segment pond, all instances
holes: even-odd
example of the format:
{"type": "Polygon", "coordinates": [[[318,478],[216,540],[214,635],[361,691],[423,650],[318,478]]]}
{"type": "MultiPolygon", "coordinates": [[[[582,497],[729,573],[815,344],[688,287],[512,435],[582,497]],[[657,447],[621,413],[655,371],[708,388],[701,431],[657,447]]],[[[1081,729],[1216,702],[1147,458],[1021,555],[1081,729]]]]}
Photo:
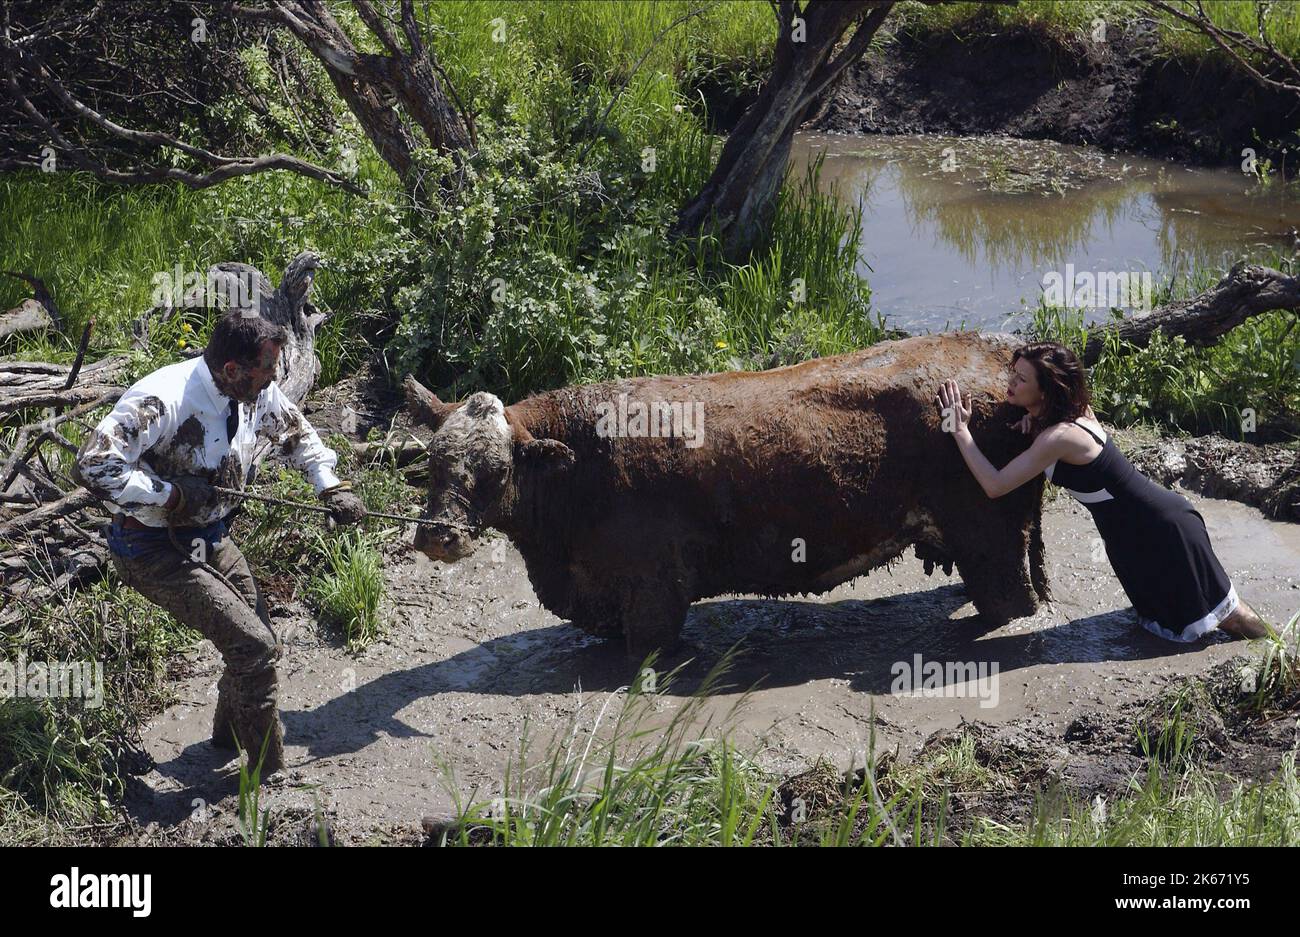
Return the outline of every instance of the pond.
{"type": "Polygon", "coordinates": [[[1300,250],[1300,199],[1277,183],[1265,184],[1248,172],[1204,168],[1041,141],[1001,137],[902,136],[798,134],[792,156],[792,172],[802,177],[815,157],[823,156],[819,186],[863,208],[859,272],[871,285],[873,306],[891,326],[915,333],[953,328],[1013,329],[1024,324],[1043,297],[1083,311],[1088,321],[1105,320],[1113,306],[1132,312],[1149,307],[1151,288],[1201,266],[1222,267],[1242,257],[1268,262],[1300,250]]]}

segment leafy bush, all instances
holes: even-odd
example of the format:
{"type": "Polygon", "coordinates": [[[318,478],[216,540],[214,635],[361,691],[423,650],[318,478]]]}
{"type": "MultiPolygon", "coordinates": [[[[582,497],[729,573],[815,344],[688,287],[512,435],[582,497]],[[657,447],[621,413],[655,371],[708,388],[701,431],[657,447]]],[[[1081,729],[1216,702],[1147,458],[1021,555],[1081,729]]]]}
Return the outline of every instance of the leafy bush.
{"type": "MultiPolygon", "coordinates": [[[[422,240],[429,248],[416,283],[399,292],[400,321],[392,347],[397,373],[415,372],[456,396],[482,388],[513,398],[539,389],[646,373],[679,373],[765,365],[777,350],[797,345],[801,356],[847,351],[877,341],[883,332],[870,315],[869,290],[855,272],[860,217],[816,189],[816,170],[782,192],[769,241],[745,266],[724,263],[711,239],[669,240],[677,207],[706,180],[714,156],[711,140],[689,113],[664,107],[663,120],[647,130],[628,114],[611,111],[613,126],[580,164],[559,123],[481,123],[482,148],[445,212],[426,220],[422,240]]],[[[569,79],[553,69],[538,71],[537,100],[574,98],[569,79]]],[[[652,82],[641,90],[652,98],[659,92],[652,82]]]]}
{"type": "MultiPolygon", "coordinates": [[[[1255,442],[1294,438],[1300,431],[1300,330],[1295,312],[1279,311],[1252,317],[1223,336],[1218,343],[1205,348],[1190,345],[1183,339],[1156,332],[1146,347],[1137,347],[1111,337],[1091,372],[1091,388],[1098,415],[1119,426],[1148,421],[1172,429],[1199,432],[1214,431],[1255,442]],[[1243,433],[1243,411],[1256,413],[1256,435],[1243,433]]],[[[1035,338],[1059,341],[1081,353],[1091,332],[1079,311],[1039,306],[1028,331],[1035,338]]],[[[1176,282],[1163,284],[1157,303],[1196,294],[1215,282],[1227,271],[1205,268],[1190,272],[1176,282]]],[[[1291,262],[1279,256],[1269,264],[1287,272],[1291,262]]]]}

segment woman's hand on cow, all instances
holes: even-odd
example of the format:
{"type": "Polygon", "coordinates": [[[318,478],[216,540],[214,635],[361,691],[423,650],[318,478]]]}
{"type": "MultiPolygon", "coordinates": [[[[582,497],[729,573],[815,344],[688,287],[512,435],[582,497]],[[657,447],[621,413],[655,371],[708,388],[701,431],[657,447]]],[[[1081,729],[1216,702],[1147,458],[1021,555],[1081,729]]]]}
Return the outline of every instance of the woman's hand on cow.
{"type": "Polygon", "coordinates": [[[942,427],[945,431],[959,433],[966,428],[972,414],[971,395],[967,394],[963,398],[956,380],[949,379],[941,385],[936,399],[944,416],[942,427]]]}
{"type": "Polygon", "coordinates": [[[1018,421],[1008,424],[1008,428],[1017,429],[1024,434],[1029,434],[1033,432],[1033,419],[1031,415],[1027,414],[1018,421]]]}

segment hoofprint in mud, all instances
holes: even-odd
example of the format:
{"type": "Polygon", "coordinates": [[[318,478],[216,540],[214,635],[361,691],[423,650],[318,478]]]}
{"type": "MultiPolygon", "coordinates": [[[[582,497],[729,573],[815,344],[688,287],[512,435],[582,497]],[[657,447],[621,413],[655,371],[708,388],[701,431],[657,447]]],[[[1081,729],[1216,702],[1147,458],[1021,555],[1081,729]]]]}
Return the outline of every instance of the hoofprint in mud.
{"type": "Polygon", "coordinates": [[[460,404],[445,404],[410,377],[405,384],[412,418],[436,430],[430,448],[429,526],[421,526],[414,545],[431,558],[450,562],[468,556],[485,526],[503,531],[521,551],[534,590],[545,608],[592,634],[624,635],[632,657],[675,645],[691,602],[725,594],[819,594],[896,559],[911,545],[928,565],[956,566],[976,607],[992,627],[1032,613],[1047,593],[1041,550],[1041,478],[995,501],[985,497],[941,427],[934,390],[950,376],[974,394],[971,430],[994,465],[1003,466],[1029,444],[1010,424],[1023,414],[1004,402],[1003,382],[1018,338],[960,332],[884,342],[866,350],[770,371],[645,378],[555,390],[506,407],[493,394],[477,393],[460,404]],[[699,412],[705,420],[689,438],[670,424],[674,414],[699,412]],[[637,422],[610,419],[614,408],[636,410],[637,422]]]}

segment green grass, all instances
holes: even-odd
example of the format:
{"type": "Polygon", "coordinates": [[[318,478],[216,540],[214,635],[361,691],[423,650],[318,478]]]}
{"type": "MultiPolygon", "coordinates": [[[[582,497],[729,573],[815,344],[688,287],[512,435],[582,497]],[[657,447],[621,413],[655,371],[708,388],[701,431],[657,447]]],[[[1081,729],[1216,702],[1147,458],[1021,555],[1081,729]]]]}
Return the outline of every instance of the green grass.
{"type": "MultiPolygon", "coordinates": [[[[80,699],[17,698],[0,700],[0,842],[59,841],[57,831],[85,833],[112,828],[117,822],[112,804],[123,792],[118,763],[137,735],[139,721],[163,709],[174,697],[167,679],[171,655],[193,646],[199,637],[110,575],[78,591],[65,589],[0,634],[0,659],[15,661],[21,652],[28,661],[84,661],[102,664],[104,699],[99,707],[80,699]]],[[[32,575],[35,580],[50,579],[37,550],[32,550],[32,575]]]]}
{"type": "Polygon", "coordinates": [[[768,4],[759,0],[627,0],[615,3],[532,0],[503,4],[486,0],[466,2],[437,2],[422,8],[426,21],[437,31],[440,53],[455,83],[463,94],[480,95],[491,72],[498,71],[500,60],[519,46],[527,47],[531,56],[554,62],[566,72],[580,79],[596,79],[609,83],[625,80],[648,50],[642,70],[684,80],[714,68],[758,82],[767,68],[775,38],[775,20],[768,4]],[[690,10],[704,11],[679,25],[654,45],[655,36],[690,10]],[[495,31],[496,19],[504,21],[504,34],[495,31]]]}
{"type": "Polygon", "coordinates": [[[1062,36],[1074,37],[1090,30],[1094,19],[1101,18],[1113,23],[1129,20],[1142,10],[1142,4],[1128,0],[1064,0],[1064,2],[1038,2],[1009,5],[993,5],[970,2],[928,6],[913,2],[900,3],[894,10],[891,18],[893,30],[966,32],[975,20],[1001,28],[1021,26],[1054,32],[1062,36]]]}
{"type": "MultiPolygon", "coordinates": [[[[1300,9],[1293,3],[1269,3],[1266,21],[1266,35],[1278,51],[1295,59],[1300,53],[1300,9]]],[[[1218,0],[1203,5],[1214,24],[1220,28],[1238,31],[1258,40],[1257,4],[1251,0],[1218,0]]],[[[1213,42],[1198,31],[1194,31],[1180,23],[1178,29],[1162,20],[1162,39],[1165,47],[1177,54],[1188,56],[1223,56],[1222,52],[1213,42]]]]}
{"type": "Polygon", "coordinates": [[[1300,786],[1293,752],[1284,756],[1282,767],[1274,777],[1263,783],[1234,782],[1198,768],[1173,777],[1155,772],[1135,781],[1132,790],[1114,802],[1084,803],[1045,796],[1041,798],[1030,822],[1017,826],[986,820],[967,838],[966,845],[1039,846],[1294,846],[1300,839],[1300,786]]]}
{"type": "Polygon", "coordinates": [[[270,825],[270,807],[261,808],[261,784],[266,752],[270,739],[269,733],[264,740],[255,763],[251,763],[251,753],[241,753],[240,763],[238,803],[239,830],[242,842],[247,847],[265,847],[270,825]]]}
{"type": "Polygon", "coordinates": [[[750,760],[713,734],[715,718],[705,711],[711,694],[727,671],[728,658],[724,658],[657,731],[653,731],[658,695],[668,689],[679,671],[650,678],[656,660],[646,660],[636,681],[592,714],[579,708],[538,757],[526,726],[520,739],[518,755],[512,759],[498,795],[464,804],[454,778],[447,769],[449,789],[458,806],[457,832],[450,836],[450,844],[543,845],[751,845],[770,826],[775,788],[750,760]]]}
{"type": "MultiPolygon", "coordinates": [[[[227,261],[250,262],[277,284],[283,266],[303,249],[320,251],[327,265],[316,281],[312,301],[333,317],[324,323],[317,341],[324,385],[334,381],[359,360],[368,320],[374,317],[391,271],[404,265],[410,245],[396,224],[397,208],[385,198],[360,199],[300,177],[278,172],[251,176],[198,192],[176,184],[126,188],[102,183],[81,173],[15,173],[0,177],[0,216],[6,219],[9,235],[0,242],[0,269],[22,271],[42,277],[68,322],[65,334],[46,332],[0,344],[0,355],[40,360],[71,361],[82,326],[93,317],[92,356],[123,349],[131,342],[130,324],[154,306],[155,277],[175,270],[204,272],[212,264],[227,261]]],[[[182,341],[201,346],[214,320],[211,312],[196,307],[152,330],[145,369],[178,360],[182,341]]],[[[0,308],[10,308],[30,294],[26,283],[0,276],[0,308]]]]}
{"type": "Polygon", "coordinates": [[[380,631],[379,607],[384,595],[384,583],[381,557],[363,531],[343,530],[331,536],[317,536],[314,552],[320,563],[320,572],[308,582],[307,596],[318,607],[321,623],[341,629],[351,649],[358,650],[372,643],[380,631]]]}
{"type": "MultiPolygon", "coordinates": [[[[1108,40],[1116,28],[1138,17],[1154,18],[1160,25],[1160,45],[1157,53],[1171,57],[1226,57],[1210,39],[1186,24],[1133,0],[1058,0],[1054,2],[1022,2],[1012,5],[988,5],[970,2],[927,6],[911,2],[900,4],[891,18],[893,29],[920,32],[952,31],[967,35],[973,31],[975,19],[998,29],[1020,27],[1041,30],[1067,42],[1090,41],[1094,20],[1106,21],[1108,40]]],[[[1267,20],[1267,35],[1277,49],[1293,58],[1300,54],[1300,9],[1292,3],[1272,3],[1267,20]]],[[[1256,4],[1251,0],[1217,0],[1203,5],[1216,26],[1239,31],[1257,39],[1256,4]]]]}
{"type": "MultiPolygon", "coordinates": [[[[255,576],[260,578],[296,574],[313,548],[314,539],[323,527],[323,515],[316,512],[302,512],[289,505],[272,504],[251,500],[242,501],[241,512],[232,525],[231,535],[246,557],[255,576]]],[[[282,465],[263,466],[250,489],[251,493],[293,502],[318,506],[312,487],[299,473],[282,465]]]]}
{"type": "Polygon", "coordinates": [[[1269,636],[1252,643],[1258,651],[1258,656],[1242,674],[1242,688],[1249,696],[1249,708],[1259,714],[1267,713],[1280,703],[1284,703],[1300,692],[1300,610],[1280,629],[1270,628],[1269,636]]]}
{"type": "MultiPolygon", "coordinates": [[[[239,542],[256,576],[299,579],[304,566],[318,571],[306,579],[304,595],[318,611],[322,625],[339,629],[352,650],[366,647],[380,632],[379,606],[385,592],[380,548],[387,541],[400,537],[406,532],[387,521],[362,522],[363,526],[326,531],[326,516],[318,511],[304,512],[295,507],[248,500],[231,534],[239,542]]],[[[341,476],[353,479],[356,492],[370,510],[413,515],[418,494],[391,463],[359,467],[345,438],[334,434],[327,441],[340,456],[337,468],[341,476]]],[[[308,483],[295,471],[280,465],[260,475],[252,490],[258,494],[313,506],[320,505],[308,483]]]]}
{"type": "Polygon", "coordinates": [[[1286,754],[1275,777],[1250,783],[1206,770],[1195,755],[1191,691],[1178,691],[1156,701],[1139,738],[1149,738],[1144,767],[1131,778],[1128,789],[1108,799],[1085,801],[1049,782],[1037,792],[1027,817],[1013,822],[976,809],[959,817],[952,804],[959,794],[968,805],[1011,798],[1023,788],[1025,771],[1036,767],[1029,755],[995,756],[981,750],[971,732],[925,750],[909,764],[876,759],[874,733],[866,767],[842,775],[823,761],[790,780],[773,776],[731,741],[728,726],[745,701],[743,693],[731,707],[708,705],[726,670],[725,659],[689,697],[662,697],[675,675],[660,676],[654,689],[639,680],[596,708],[581,708],[542,746],[526,731],[497,791],[463,802],[453,774],[443,768],[458,813],[440,844],[517,846],[938,845],[1293,845],[1300,830],[1300,789],[1293,752],[1286,754]]]}
{"type": "MultiPolygon", "coordinates": [[[[1158,332],[1144,349],[1110,338],[1099,361],[1091,370],[1092,405],[1104,420],[1122,426],[1145,422],[1175,431],[1218,432],[1228,437],[1256,441],[1300,439],[1300,331],[1295,313],[1280,311],[1255,316],[1230,331],[1216,344],[1202,349],[1158,332]],[[1246,418],[1253,412],[1256,429],[1248,433],[1246,418]]],[[[1089,329],[1078,311],[1048,307],[1040,301],[1027,330],[1032,338],[1062,342],[1080,353],[1085,346],[1089,329]]],[[[1196,294],[1217,282],[1227,270],[1207,267],[1164,278],[1156,287],[1155,306],[1196,294]]],[[[1290,274],[1294,260],[1279,254],[1266,264],[1290,274]]]]}

